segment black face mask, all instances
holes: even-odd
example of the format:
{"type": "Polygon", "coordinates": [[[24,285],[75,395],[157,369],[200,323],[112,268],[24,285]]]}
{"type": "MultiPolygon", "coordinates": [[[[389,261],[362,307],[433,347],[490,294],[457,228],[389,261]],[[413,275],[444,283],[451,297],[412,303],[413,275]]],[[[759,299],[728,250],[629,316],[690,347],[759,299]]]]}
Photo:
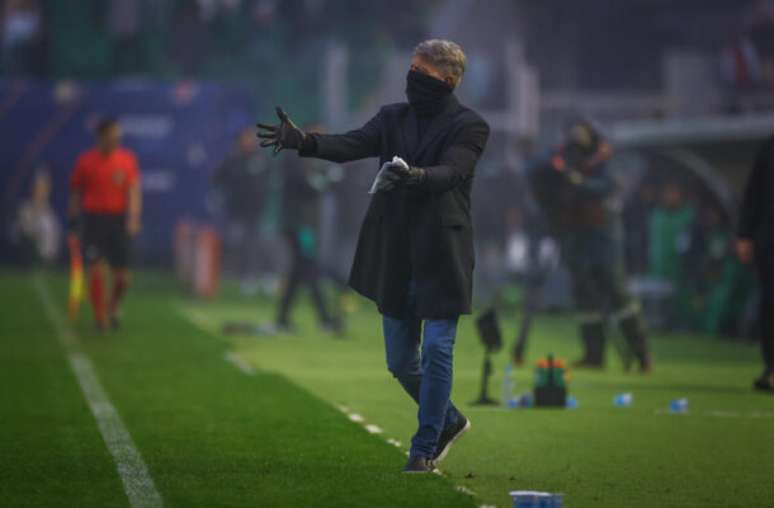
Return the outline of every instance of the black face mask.
{"type": "Polygon", "coordinates": [[[410,104],[419,116],[433,116],[439,114],[446,106],[454,88],[447,83],[425,74],[414,70],[410,70],[407,76],[406,95],[410,104]]]}

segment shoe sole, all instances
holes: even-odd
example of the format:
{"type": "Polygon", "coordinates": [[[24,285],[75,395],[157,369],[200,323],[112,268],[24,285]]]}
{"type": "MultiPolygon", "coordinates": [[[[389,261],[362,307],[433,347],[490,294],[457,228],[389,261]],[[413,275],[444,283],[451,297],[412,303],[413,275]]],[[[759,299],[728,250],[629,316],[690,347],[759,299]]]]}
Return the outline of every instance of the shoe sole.
{"type": "Polygon", "coordinates": [[[447,444],[441,452],[436,459],[433,460],[433,465],[436,466],[446,457],[453,444],[468,431],[471,429],[472,425],[469,419],[468,419],[465,426],[456,434],[452,438],[447,444]]]}
{"type": "Polygon", "coordinates": [[[405,474],[416,475],[418,475],[436,473],[439,471],[435,468],[432,468],[434,469],[423,471],[405,471],[407,470],[401,471],[405,474]]]}

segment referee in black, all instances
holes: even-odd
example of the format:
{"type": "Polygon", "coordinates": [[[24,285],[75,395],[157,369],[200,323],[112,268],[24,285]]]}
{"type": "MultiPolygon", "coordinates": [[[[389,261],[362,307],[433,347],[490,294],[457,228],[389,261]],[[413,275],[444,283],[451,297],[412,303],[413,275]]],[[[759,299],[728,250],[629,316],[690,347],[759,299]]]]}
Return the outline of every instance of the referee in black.
{"type": "Polygon", "coordinates": [[[754,389],[774,393],[774,137],[765,141],[757,156],[744,193],[738,228],[738,236],[736,245],[737,253],[743,263],[754,263],[759,276],[761,288],[760,317],[761,329],[761,347],[765,368],[760,377],[754,381],[754,389]]]}

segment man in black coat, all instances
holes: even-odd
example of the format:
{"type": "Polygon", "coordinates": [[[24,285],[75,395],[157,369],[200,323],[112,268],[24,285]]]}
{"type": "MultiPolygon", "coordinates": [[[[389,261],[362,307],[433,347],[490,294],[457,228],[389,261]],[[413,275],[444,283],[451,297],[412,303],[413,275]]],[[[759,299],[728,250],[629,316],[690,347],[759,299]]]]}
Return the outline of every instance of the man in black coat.
{"type": "Polygon", "coordinates": [[[770,392],[774,391],[774,137],[765,142],[758,155],[748,181],[744,195],[738,228],[737,252],[742,262],[747,263],[754,262],[759,275],[761,287],[760,319],[761,323],[761,344],[765,367],[763,374],[754,383],[754,389],[770,392]]]}
{"type": "Polygon", "coordinates": [[[302,157],[317,157],[337,163],[378,156],[380,168],[360,234],[349,282],[352,288],[376,303],[382,315],[388,368],[419,406],[419,428],[413,439],[406,472],[429,472],[445,456],[452,442],[471,426],[450,401],[453,347],[459,315],[471,313],[474,258],[470,195],[475,167],[488,139],[489,126],[477,113],[460,104],[452,92],[464,73],[465,57],[459,46],[451,41],[429,40],[416,46],[405,86],[408,102],[384,106],[364,127],[340,135],[304,134],[279,107],[280,125],[259,125],[259,137],[264,139],[262,146],[272,146],[276,152],[284,148],[297,149],[302,157]]]}

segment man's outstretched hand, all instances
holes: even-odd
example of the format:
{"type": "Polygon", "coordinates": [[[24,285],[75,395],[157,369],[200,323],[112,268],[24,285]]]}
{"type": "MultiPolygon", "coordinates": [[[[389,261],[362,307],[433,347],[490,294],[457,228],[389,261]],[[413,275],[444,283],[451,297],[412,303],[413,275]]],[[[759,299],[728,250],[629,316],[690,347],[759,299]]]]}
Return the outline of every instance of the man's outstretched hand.
{"type": "Polygon", "coordinates": [[[297,150],[301,147],[306,135],[302,130],[295,125],[281,107],[277,106],[275,110],[280,121],[280,125],[275,125],[257,124],[257,137],[261,139],[260,147],[273,147],[273,154],[275,155],[284,149],[295,149],[297,150]]]}

